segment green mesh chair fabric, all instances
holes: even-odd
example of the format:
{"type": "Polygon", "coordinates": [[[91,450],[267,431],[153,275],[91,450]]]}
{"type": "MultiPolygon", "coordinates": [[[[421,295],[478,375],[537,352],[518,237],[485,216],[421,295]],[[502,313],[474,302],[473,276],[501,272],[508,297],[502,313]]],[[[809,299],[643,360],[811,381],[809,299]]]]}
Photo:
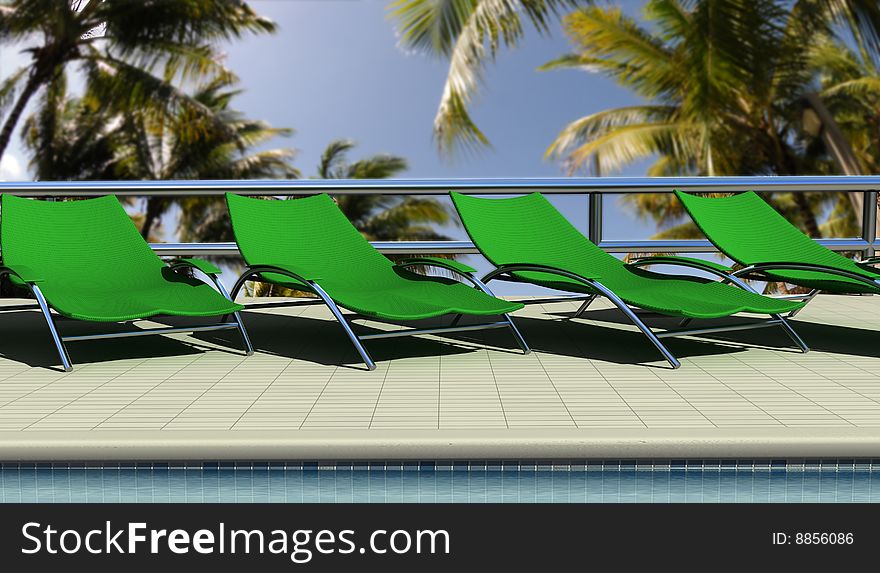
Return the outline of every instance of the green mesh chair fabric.
{"type": "MultiPolygon", "coordinates": [[[[745,266],[763,263],[799,263],[824,265],[864,276],[872,280],[880,279],[880,274],[858,265],[852,260],[826,248],[810,238],[790,223],[770,205],[753,191],[722,198],[709,198],[676,191],[677,196],[700,229],[717,248],[734,261],[745,266]]],[[[766,273],[770,279],[825,291],[849,293],[880,292],[880,287],[875,288],[855,280],[819,271],[781,270],[766,273]]]]}
{"type": "Polygon", "coordinates": [[[28,267],[40,277],[39,287],[50,305],[61,314],[71,318],[94,321],[123,321],[163,314],[185,316],[210,316],[227,314],[244,308],[229,301],[206,283],[175,272],[161,261],[142,238],[116,197],[110,196],[78,201],[54,202],[26,199],[3,194],[0,229],[3,264],[13,267],[20,265],[28,267]]]}
{"type": "MultiPolygon", "coordinates": [[[[693,318],[716,318],[743,312],[774,314],[786,312],[802,306],[799,302],[772,299],[717,282],[695,277],[674,277],[627,266],[595,245],[572,225],[539,193],[508,199],[486,199],[467,196],[452,192],[452,198],[468,233],[480,251],[493,265],[518,264],[548,265],[587,277],[593,276],[628,304],[668,315],[693,318]]],[[[574,280],[543,272],[514,272],[513,279],[556,289],[595,295],[596,290],[574,280]]]]}
{"type": "MultiPolygon", "coordinates": [[[[348,220],[327,194],[294,200],[278,201],[249,198],[227,193],[227,201],[235,235],[241,254],[249,266],[269,265],[283,268],[312,279],[339,305],[366,316],[388,320],[415,320],[453,313],[473,315],[498,315],[522,308],[521,304],[494,298],[452,279],[428,277],[397,267],[374,248],[348,220]]],[[[280,274],[267,272],[260,275],[261,280],[300,290],[310,290],[307,285],[280,274]]]]}

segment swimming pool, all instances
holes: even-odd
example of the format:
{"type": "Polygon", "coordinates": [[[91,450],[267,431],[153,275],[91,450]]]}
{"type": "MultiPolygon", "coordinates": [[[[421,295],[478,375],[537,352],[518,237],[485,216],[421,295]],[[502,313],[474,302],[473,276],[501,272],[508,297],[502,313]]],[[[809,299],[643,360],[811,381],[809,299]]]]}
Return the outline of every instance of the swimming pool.
{"type": "Polygon", "coordinates": [[[448,503],[517,503],[746,502],[880,502],[880,460],[766,461],[616,461],[567,463],[506,462],[350,463],[322,464],[313,463],[81,464],[0,464],[0,500],[4,503],[75,502],[197,502],[448,503]]]}

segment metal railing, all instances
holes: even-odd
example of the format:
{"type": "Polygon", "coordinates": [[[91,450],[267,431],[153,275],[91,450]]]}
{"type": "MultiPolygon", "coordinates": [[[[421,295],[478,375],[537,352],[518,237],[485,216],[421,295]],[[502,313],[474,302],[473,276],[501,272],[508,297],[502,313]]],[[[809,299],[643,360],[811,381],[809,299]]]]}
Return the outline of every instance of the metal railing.
{"type": "MultiPolygon", "coordinates": [[[[586,215],[590,240],[609,252],[707,252],[716,250],[707,240],[604,240],[603,235],[603,195],[627,193],[670,193],[675,189],[696,192],[735,192],[751,190],[771,192],[857,192],[863,194],[860,237],[821,239],[820,243],[837,251],[859,251],[865,256],[874,256],[877,244],[877,200],[880,189],[880,176],[803,176],[769,177],[681,177],[659,178],[637,177],[557,178],[322,180],[177,181],[47,182],[0,182],[0,193],[40,197],[84,197],[114,194],[121,196],[219,196],[229,191],[245,195],[293,196],[325,192],[343,194],[444,195],[451,190],[484,195],[509,195],[538,191],[549,194],[586,195],[588,202],[586,215]]],[[[467,254],[478,252],[470,241],[403,241],[372,243],[385,254],[467,254]]],[[[155,243],[151,245],[158,254],[165,256],[194,255],[237,255],[235,243],[155,243]]]]}

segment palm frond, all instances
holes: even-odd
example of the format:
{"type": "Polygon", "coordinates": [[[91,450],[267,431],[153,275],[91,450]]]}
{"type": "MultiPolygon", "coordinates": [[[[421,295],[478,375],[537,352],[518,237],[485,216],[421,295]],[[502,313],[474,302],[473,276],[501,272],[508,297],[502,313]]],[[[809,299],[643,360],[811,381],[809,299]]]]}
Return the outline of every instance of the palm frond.
{"type": "Polygon", "coordinates": [[[641,27],[634,19],[625,15],[617,8],[590,7],[575,12],[565,17],[563,23],[566,32],[575,44],[581,56],[593,65],[600,65],[605,61],[605,71],[643,97],[651,99],[675,92],[688,79],[675,64],[675,53],[649,32],[641,27]]]}
{"type": "Polygon", "coordinates": [[[4,116],[8,108],[14,101],[24,79],[30,70],[27,66],[22,66],[15,71],[0,83],[0,117],[4,116]]]}
{"type": "Polygon", "coordinates": [[[324,150],[321,156],[318,168],[318,176],[323,179],[334,178],[342,178],[338,171],[337,166],[345,163],[345,158],[348,151],[357,145],[353,140],[342,139],[331,141],[324,150]]]}
{"type": "Polygon", "coordinates": [[[880,76],[876,77],[862,77],[840,82],[825,89],[820,93],[824,97],[830,97],[838,95],[847,95],[859,98],[870,96],[880,99],[880,76]]]}
{"type": "Polygon", "coordinates": [[[408,168],[408,164],[405,158],[386,154],[380,154],[350,164],[346,170],[346,178],[355,179],[377,179],[393,177],[408,168]]]}
{"type": "Polygon", "coordinates": [[[563,129],[545,153],[545,158],[557,158],[569,152],[574,148],[590,140],[604,135],[620,127],[657,121],[668,121],[675,115],[675,108],[670,106],[654,105],[641,105],[609,109],[586,116],[572,122],[563,129]]]}
{"type": "Polygon", "coordinates": [[[158,38],[184,43],[195,44],[206,41],[229,40],[241,37],[246,33],[273,33],[277,27],[273,21],[258,15],[244,0],[152,0],[148,2],[101,2],[93,12],[94,21],[106,23],[106,36],[112,39],[113,46],[124,53],[130,50],[142,50],[158,38]]]}
{"type": "Polygon", "coordinates": [[[473,120],[468,109],[482,84],[486,64],[496,56],[501,46],[513,47],[522,39],[526,20],[538,32],[549,32],[549,24],[562,10],[589,3],[585,0],[397,0],[389,6],[391,18],[396,19],[402,42],[407,47],[448,57],[449,69],[433,126],[434,136],[440,152],[450,155],[459,150],[472,151],[489,145],[489,141],[473,120]]]}

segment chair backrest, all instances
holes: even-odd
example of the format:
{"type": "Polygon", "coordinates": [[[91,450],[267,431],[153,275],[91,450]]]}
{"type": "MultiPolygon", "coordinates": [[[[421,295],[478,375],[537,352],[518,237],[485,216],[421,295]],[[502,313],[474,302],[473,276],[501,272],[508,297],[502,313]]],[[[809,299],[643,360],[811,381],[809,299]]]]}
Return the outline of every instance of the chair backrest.
{"type": "Polygon", "coordinates": [[[593,271],[605,272],[617,271],[623,268],[621,261],[599,248],[579,231],[544,197],[539,192],[513,198],[495,199],[477,198],[452,192],[451,196],[466,229],[476,246],[493,265],[516,263],[546,264],[576,271],[573,265],[583,265],[593,271]]]}
{"type": "Polygon", "coordinates": [[[127,286],[136,287],[147,281],[161,280],[161,273],[155,271],[165,266],[144,240],[116,197],[111,195],[92,199],[72,201],[49,201],[29,199],[4,194],[0,200],[0,245],[3,263],[9,265],[21,264],[29,267],[48,283],[112,290],[127,286]]]}
{"type": "Polygon", "coordinates": [[[292,200],[270,200],[253,198],[227,193],[226,197],[236,242],[243,257],[249,265],[278,265],[288,263],[324,279],[367,280],[378,273],[384,276],[393,266],[392,262],[376,250],[348,220],[329,195],[325,194],[292,200]]]}
{"type": "Polygon", "coordinates": [[[847,259],[814,241],[789,222],[770,205],[755,193],[751,191],[726,197],[703,197],[678,191],[674,192],[699,228],[716,247],[739,264],[748,265],[764,262],[798,262],[824,264],[838,266],[847,259]]]}

